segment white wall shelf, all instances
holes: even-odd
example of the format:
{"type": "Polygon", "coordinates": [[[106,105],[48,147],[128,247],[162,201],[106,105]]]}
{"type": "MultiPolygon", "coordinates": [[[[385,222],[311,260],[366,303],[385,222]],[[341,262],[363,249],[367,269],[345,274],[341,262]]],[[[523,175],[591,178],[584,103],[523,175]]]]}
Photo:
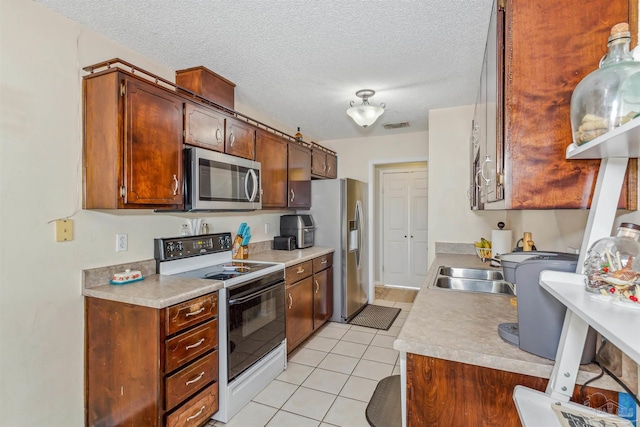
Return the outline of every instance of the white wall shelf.
{"type": "Polygon", "coordinates": [[[585,291],[585,276],[580,274],[550,271],[544,271],[540,277],[540,285],[566,306],[570,310],[587,323],[637,363],[640,364],[640,309],[613,304],[613,300],[604,300],[592,297],[594,294],[585,291]]]}
{"type": "Polygon", "coordinates": [[[640,117],[629,122],[612,130],[601,136],[580,146],[573,143],[567,147],[566,154],[566,159],[594,159],[617,158],[636,158],[640,157],[640,125],[640,117]]]}
{"type": "Polygon", "coordinates": [[[566,150],[566,159],[602,159],[577,268],[577,273],[542,272],[540,282],[541,286],[566,306],[567,310],[553,370],[545,393],[518,386],[514,390],[513,396],[522,424],[528,427],[552,427],[561,425],[552,409],[553,405],[564,405],[581,410],[585,415],[594,414],[592,409],[568,402],[573,392],[582,351],[589,326],[594,328],[636,362],[640,362],[640,311],[631,307],[616,306],[609,301],[593,298],[585,289],[582,267],[588,248],[598,239],[609,236],[614,222],[616,208],[629,158],[640,158],[640,119],[636,119],[578,147],[572,143],[566,150]]]}

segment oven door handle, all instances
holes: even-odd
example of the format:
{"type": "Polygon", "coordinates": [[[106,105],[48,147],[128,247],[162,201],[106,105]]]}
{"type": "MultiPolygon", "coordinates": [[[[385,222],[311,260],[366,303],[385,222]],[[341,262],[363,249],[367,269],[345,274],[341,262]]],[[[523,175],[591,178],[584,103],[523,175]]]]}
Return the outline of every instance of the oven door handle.
{"type": "Polygon", "coordinates": [[[230,306],[240,304],[251,299],[253,299],[269,292],[275,289],[280,286],[282,286],[283,282],[279,282],[266,288],[258,292],[254,292],[252,291],[247,295],[239,298],[231,299],[227,302],[230,306]]]}

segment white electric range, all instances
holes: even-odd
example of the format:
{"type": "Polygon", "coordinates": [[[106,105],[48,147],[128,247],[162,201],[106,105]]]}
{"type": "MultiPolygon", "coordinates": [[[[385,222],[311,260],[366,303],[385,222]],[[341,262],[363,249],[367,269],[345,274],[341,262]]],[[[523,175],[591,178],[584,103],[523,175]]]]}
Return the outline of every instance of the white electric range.
{"type": "Polygon", "coordinates": [[[231,259],[231,232],[205,235],[155,239],[155,256],[158,274],[176,275],[207,280],[221,280],[225,285],[219,292],[218,328],[219,332],[219,410],[212,418],[226,423],[243,407],[286,368],[285,313],[285,295],[284,264],[258,262],[231,259]]]}

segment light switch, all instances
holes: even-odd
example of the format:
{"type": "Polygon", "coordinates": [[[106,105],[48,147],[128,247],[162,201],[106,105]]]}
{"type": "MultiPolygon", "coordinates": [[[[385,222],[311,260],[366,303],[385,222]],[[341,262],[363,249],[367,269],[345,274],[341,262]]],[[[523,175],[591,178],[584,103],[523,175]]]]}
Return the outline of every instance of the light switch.
{"type": "Polygon", "coordinates": [[[69,241],[73,240],[73,220],[69,219],[60,219],[55,221],[56,233],[56,241],[59,242],[69,241]]]}

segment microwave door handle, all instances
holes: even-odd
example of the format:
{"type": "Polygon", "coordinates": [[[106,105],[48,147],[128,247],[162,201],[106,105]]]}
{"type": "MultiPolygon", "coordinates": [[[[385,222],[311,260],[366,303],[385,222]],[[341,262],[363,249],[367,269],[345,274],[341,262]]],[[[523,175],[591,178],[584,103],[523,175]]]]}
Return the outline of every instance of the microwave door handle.
{"type": "Polygon", "coordinates": [[[250,176],[253,182],[253,190],[251,196],[249,196],[248,184],[248,180],[249,179],[245,180],[245,193],[247,198],[250,202],[254,201],[257,194],[258,188],[257,176],[254,170],[253,169],[249,169],[247,175],[250,176]]]}

